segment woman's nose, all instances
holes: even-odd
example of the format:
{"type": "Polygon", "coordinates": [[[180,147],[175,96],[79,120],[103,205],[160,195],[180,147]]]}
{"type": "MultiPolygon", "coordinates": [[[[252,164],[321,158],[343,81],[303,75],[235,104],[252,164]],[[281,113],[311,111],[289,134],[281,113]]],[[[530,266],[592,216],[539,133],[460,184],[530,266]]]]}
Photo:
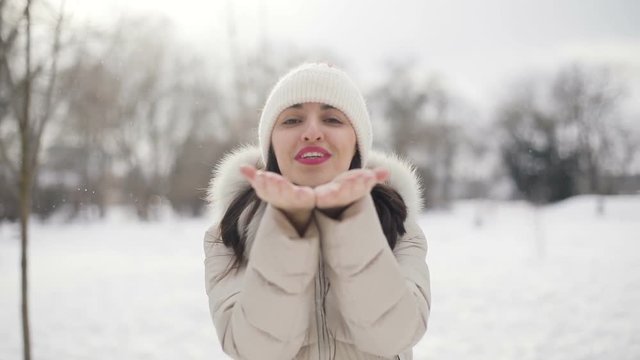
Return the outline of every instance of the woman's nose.
{"type": "Polygon", "coordinates": [[[319,125],[319,121],[316,119],[307,119],[306,126],[302,134],[304,141],[318,141],[322,140],[323,136],[322,131],[319,125]]]}

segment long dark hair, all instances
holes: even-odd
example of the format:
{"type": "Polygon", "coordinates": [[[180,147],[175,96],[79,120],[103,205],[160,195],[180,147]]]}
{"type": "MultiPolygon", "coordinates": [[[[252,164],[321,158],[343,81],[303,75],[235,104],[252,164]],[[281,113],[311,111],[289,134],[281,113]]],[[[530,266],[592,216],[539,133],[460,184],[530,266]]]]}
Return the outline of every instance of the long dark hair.
{"type": "MultiPolygon", "coordinates": [[[[252,187],[248,187],[239,192],[230,204],[223,216],[219,228],[222,241],[226,247],[234,249],[235,258],[228,271],[234,268],[238,269],[244,257],[248,226],[244,226],[240,232],[239,223],[242,214],[248,207],[247,224],[253,218],[262,202],[252,187]]],[[[399,193],[389,186],[384,184],[376,184],[371,193],[382,229],[390,248],[394,248],[398,237],[404,235],[406,231],[404,225],[407,215],[407,208],[404,201],[399,193]]],[[[265,170],[281,174],[273,149],[270,147],[265,170]]],[[[350,169],[361,168],[361,157],[357,149],[349,168],[350,169]]]]}

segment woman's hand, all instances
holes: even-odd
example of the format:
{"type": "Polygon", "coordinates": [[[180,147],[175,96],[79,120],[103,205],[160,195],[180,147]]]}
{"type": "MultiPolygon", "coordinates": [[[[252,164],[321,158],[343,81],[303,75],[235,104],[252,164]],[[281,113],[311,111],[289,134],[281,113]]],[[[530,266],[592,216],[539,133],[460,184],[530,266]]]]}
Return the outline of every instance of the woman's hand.
{"type": "Polygon", "coordinates": [[[259,170],[252,166],[244,165],[240,167],[241,173],[249,182],[255,191],[257,196],[262,200],[281,210],[289,219],[300,234],[304,233],[310,221],[312,211],[315,206],[315,194],[312,188],[295,185],[282,176],[276,173],[259,170]]]}
{"type": "Polygon", "coordinates": [[[372,188],[378,183],[384,182],[389,176],[389,172],[385,169],[379,168],[374,170],[364,169],[354,169],[341,174],[329,183],[318,186],[314,189],[316,206],[328,215],[334,217],[338,216],[342,210],[352,203],[358,200],[371,192],[372,188]]]}

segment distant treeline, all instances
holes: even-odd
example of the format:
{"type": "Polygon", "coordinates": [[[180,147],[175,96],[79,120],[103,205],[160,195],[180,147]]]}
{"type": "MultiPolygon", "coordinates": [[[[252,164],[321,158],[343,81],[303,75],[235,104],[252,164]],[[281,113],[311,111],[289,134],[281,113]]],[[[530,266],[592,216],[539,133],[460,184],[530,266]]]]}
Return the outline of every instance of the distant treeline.
{"type": "MultiPolygon", "coordinates": [[[[33,212],[45,218],[58,211],[67,218],[104,216],[111,205],[131,205],[141,219],[154,219],[166,205],[187,216],[200,216],[206,208],[203,198],[214,164],[235,145],[254,141],[260,109],[271,86],[286,69],[310,58],[330,61],[350,71],[350,64],[331,54],[279,44],[262,43],[259,49],[246,49],[236,44],[214,56],[201,54],[197,48],[178,39],[167,21],[150,18],[122,18],[109,30],[75,26],[50,7],[41,6],[34,17],[33,69],[28,78],[23,66],[25,55],[21,43],[24,33],[19,10],[2,1],[0,31],[0,219],[18,219],[19,148],[18,137],[25,95],[20,85],[29,79],[32,90],[30,97],[31,116],[48,120],[44,136],[38,137],[38,125],[29,130],[39,142],[34,158],[38,163],[34,186],[33,212]]],[[[522,198],[538,203],[554,202],[578,194],[611,194],[640,191],[638,160],[639,129],[626,124],[638,123],[638,114],[624,114],[625,86],[609,68],[570,64],[543,78],[528,78],[510,85],[515,90],[495,105],[490,121],[478,121],[478,114],[471,105],[420,66],[408,63],[384,67],[385,79],[373,89],[364,89],[374,122],[376,146],[399,153],[415,163],[424,182],[424,194],[427,207],[446,207],[452,200],[462,198],[522,198]]]]}

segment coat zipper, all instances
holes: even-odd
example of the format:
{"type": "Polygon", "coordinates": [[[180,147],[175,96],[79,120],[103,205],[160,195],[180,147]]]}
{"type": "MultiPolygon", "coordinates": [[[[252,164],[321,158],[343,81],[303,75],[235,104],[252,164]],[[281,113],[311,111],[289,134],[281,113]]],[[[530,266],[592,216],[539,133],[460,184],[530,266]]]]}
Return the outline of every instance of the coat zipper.
{"type": "Polygon", "coordinates": [[[315,297],[316,330],[318,338],[318,360],[330,360],[329,355],[327,352],[328,346],[328,342],[326,338],[327,333],[324,309],[325,286],[324,281],[324,268],[322,258],[320,255],[319,261],[318,274],[315,288],[316,292],[315,297]]]}
{"type": "MultiPolygon", "coordinates": [[[[327,338],[328,332],[326,321],[326,313],[324,304],[327,293],[327,287],[325,283],[324,268],[324,263],[322,257],[319,258],[318,276],[315,282],[315,306],[316,328],[318,339],[318,355],[319,360],[331,360],[331,340],[327,338]]],[[[393,359],[401,360],[400,355],[396,355],[393,359]]]]}

